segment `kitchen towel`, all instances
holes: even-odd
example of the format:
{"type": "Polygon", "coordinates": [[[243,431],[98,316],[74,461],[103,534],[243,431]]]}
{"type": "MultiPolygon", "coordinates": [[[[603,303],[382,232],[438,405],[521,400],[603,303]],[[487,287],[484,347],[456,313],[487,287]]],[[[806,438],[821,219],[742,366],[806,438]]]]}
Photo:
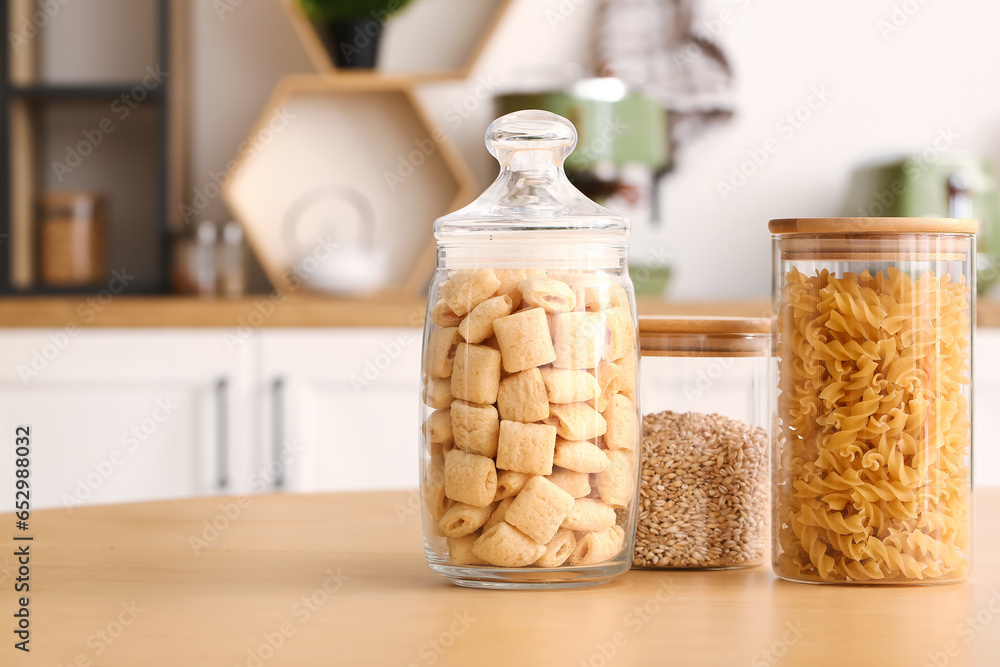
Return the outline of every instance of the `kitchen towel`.
{"type": "Polygon", "coordinates": [[[598,70],[602,75],[618,77],[631,87],[661,102],[670,112],[674,148],[681,148],[713,126],[730,119],[734,112],[732,68],[717,38],[729,25],[713,19],[713,4],[694,0],[602,0],[597,19],[595,50],[598,70]],[[714,25],[722,28],[713,31],[714,25]]]}

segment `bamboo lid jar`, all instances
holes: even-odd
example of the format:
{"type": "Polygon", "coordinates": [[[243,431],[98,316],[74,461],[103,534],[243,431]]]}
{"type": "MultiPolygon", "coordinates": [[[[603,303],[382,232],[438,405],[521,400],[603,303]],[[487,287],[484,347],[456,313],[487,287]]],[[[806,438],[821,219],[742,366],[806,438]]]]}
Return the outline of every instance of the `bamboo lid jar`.
{"type": "Polygon", "coordinates": [[[922,584],[960,581],[968,575],[970,550],[972,339],[975,292],[975,221],[928,218],[828,218],[771,220],[774,262],[775,346],[778,390],[774,404],[773,469],[773,566],[777,575],[788,580],[823,583],[922,584]]]}
{"type": "Polygon", "coordinates": [[[634,568],[724,569],[761,565],[767,553],[768,527],[768,440],[770,320],[761,318],[645,318],[639,320],[641,355],[640,389],[643,399],[643,458],[640,482],[640,505],[633,564],[634,568]]]}

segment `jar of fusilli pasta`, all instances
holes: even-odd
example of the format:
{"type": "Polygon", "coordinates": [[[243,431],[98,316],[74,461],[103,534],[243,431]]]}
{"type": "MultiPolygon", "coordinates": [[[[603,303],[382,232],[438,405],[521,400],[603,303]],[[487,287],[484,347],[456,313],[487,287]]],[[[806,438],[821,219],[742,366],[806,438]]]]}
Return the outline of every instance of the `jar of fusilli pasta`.
{"type": "Polygon", "coordinates": [[[561,165],[576,143],[576,130],[567,120],[546,111],[523,111],[498,118],[487,131],[487,146],[502,166],[495,184],[467,207],[436,220],[437,270],[431,281],[424,341],[420,460],[426,558],[431,568],[459,585],[489,588],[567,587],[600,584],[629,569],[634,538],[639,454],[635,294],[627,272],[628,221],[589,200],[569,182],[561,165]]]}
{"type": "Polygon", "coordinates": [[[975,286],[975,220],[908,218],[775,219],[769,224],[774,240],[774,326],[778,379],[773,434],[773,568],[780,578],[814,583],[927,584],[961,581],[968,575],[970,563],[971,441],[971,365],[975,286]]]}
{"type": "Polygon", "coordinates": [[[639,511],[633,566],[644,568],[729,569],[756,566],[764,561],[768,546],[769,448],[768,443],[770,319],[759,318],[714,318],[642,317],[639,321],[642,368],[640,388],[643,399],[642,446],[639,511]]]}

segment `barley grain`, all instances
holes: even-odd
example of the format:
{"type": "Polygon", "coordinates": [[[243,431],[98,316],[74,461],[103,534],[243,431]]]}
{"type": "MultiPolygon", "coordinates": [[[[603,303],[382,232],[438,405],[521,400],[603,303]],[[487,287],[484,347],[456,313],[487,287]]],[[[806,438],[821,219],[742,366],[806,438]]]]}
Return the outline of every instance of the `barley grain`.
{"type": "Polygon", "coordinates": [[[643,422],[643,458],[640,494],[640,514],[633,564],[642,567],[735,567],[756,564],[763,559],[766,547],[768,518],[767,437],[763,429],[716,414],[664,412],[644,416],[643,422]]]}

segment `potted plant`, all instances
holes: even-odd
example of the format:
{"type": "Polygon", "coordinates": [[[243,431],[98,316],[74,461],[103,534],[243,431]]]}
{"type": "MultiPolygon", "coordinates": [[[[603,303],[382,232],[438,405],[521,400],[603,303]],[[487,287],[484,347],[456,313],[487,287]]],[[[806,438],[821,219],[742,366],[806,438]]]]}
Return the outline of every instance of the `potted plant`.
{"type": "Polygon", "coordinates": [[[379,42],[385,22],[413,0],[299,0],[300,5],[317,30],[326,48],[338,68],[373,68],[376,63],[379,42]]]}

